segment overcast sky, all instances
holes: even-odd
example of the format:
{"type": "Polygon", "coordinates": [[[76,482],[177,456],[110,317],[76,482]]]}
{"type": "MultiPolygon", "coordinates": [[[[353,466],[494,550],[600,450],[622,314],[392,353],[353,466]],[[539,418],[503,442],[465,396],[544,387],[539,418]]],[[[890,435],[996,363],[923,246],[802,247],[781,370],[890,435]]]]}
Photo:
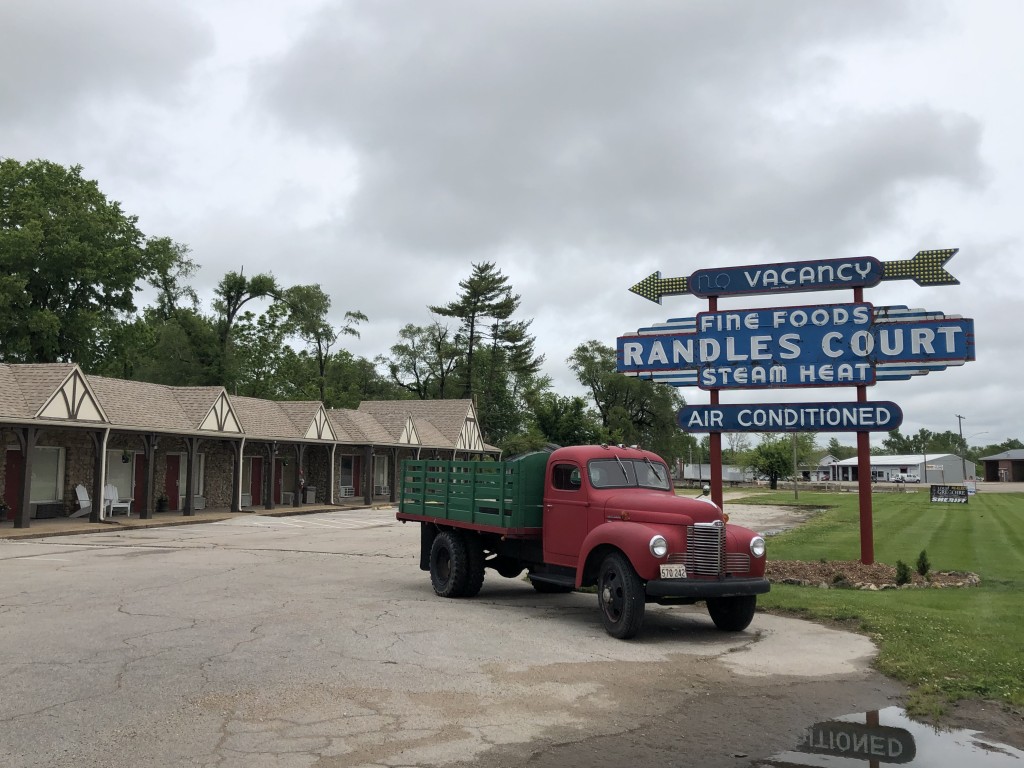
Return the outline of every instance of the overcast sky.
{"type": "MultiPolygon", "coordinates": [[[[668,278],[704,268],[867,255],[886,261],[909,258],[920,249],[960,247],[948,267],[962,285],[923,288],[910,281],[887,281],[864,292],[875,306],[903,304],[975,319],[977,360],[964,366],[871,388],[869,399],[895,401],[904,409],[904,432],[957,430],[957,413],[971,445],[1023,437],[1020,231],[1024,201],[1024,55],[1019,52],[1024,3],[992,0],[703,2],[579,0],[289,0],[5,0],[0,3],[0,156],[78,164],[150,234],[186,243],[202,269],[194,282],[208,304],[211,289],[227,270],[270,271],[286,284],[319,282],[332,298],[335,320],[351,309],[370,316],[350,351],[370,358],[388,351],[403,323],[429,324],[428,304],[448,302],[474,262],[495,261],[515,286],[557,389],[565,395],[580,391],[564,362],[576,345],[592,338],[614,347],[616,337],[670,318],[693,316],[708,306],[695,296],[666,297],[661,306],[628,292],[630,286],[658,269],[668,278]]],[[[856,399],[852,388],[723,392],[722,403],[856,399]]],[[[721,300],[719,309],[853,301],[850,291],[721,300]]],[[[708,403],[708,392],[683,389],[691,404],[708,403]]]]}

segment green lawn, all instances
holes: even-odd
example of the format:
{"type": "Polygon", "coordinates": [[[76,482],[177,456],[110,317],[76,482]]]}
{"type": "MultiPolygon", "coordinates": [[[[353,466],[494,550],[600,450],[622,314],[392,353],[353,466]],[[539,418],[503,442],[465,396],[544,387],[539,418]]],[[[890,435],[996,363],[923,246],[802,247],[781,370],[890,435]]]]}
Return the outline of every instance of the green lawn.
{"type": "MultiPolygon", "coordinates": [[[[911,589],[874,592],[777,585],[758,601],[763,609],[797,612],[814,618],[850,621],[877,640],[880,650],[877,669],[910,685],[914,692],[908,708],[915,712],[937,714],[945,703],[965,698],[995,699],[1012,708],[1024,708],[1024,494],[978,494],[967,505],[930,503],[925,488],[917,492],[873,494],[875,561],[894,564],[900,559],[913,568],[921,551],[926,549],[933,571],[971,571],[982,576],[981,587],[957,589],[911,589]]],[[[799,506],[826,507],[827,511],[797,529],[769,539],[769,558],[781,560],[860,560],[859,514],[857,493],[800,493],[799,506]]],[[[780,492],[753,497],[745,502],[784,505],[795,505],[792,492],[780,492]]]]}

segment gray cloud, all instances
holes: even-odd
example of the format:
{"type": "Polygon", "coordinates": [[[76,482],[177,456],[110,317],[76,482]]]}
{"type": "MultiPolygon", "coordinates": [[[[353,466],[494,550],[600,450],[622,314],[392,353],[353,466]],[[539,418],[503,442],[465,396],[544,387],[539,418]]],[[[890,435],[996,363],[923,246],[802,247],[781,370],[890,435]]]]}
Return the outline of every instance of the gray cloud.
{"type": "Polygon", "coordinates": [[[0,126],[55,120],[73,121],[77,109],[93,101],[129,95],[155,101],[180,84],[196,60],[212,51],[212,34],[189,9],[159,0],[6,0],[0,7],[0,79],[0,126]]]}
{"type": "Polygon", "coordinates": [[[868,220],[878,225],[895,215],[900,187],[937,179],[974,185],[982,177],[978,125],[970,118],[912,106],[895,113],[842,115],[828,108],[796,123],[777,108],[795,92],[825,90],[834,61],[822,51],[906,27],[905,7],[897,3],[839,4],[789,2],[785,14],[766,4],[706,3],[557,3],[475,4],[460,3],[358,2],[325,11],[291,50],[258,70],[263,99],[290,131],[304,132],[322,142],[347,144],[358,154],[360,183],[346,222],[354,232],[386,234],[395,247],[444,252],[484,251],[510,245],[545,248],[626,242],[647,247],[712,240],[724,246],[768,241],[776,247],[817,247],[853,236],[868,220]]]}

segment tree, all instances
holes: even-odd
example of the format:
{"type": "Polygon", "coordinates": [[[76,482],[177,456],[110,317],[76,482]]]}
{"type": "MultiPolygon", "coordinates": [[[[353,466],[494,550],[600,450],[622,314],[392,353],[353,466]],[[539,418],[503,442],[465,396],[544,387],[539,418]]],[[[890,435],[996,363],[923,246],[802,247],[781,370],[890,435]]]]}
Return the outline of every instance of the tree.
{"type": "Polygon", "coordinates": [[[857,448],[854,446],[848,446],[842,445],[836,437],[832,437],[829,442],[826,449],[828,454],[839,460],[851,458],[857,455],[857,448]]]}
{"type": "Polygon", "coordinates": [[[485,335],[485,321],[489,319],[499,323],[508,320],[519,306],[521,296],[513,294],[507,278],[493,263],[473,264],[470,277],[459,282],[461,293],[456,300],[443,305],[429,307],[430,311],[441,316],[456,318],[460,321],[463,335],[465,361],[462,397],[468,397],[475,393],[474,364],[478,346],[485,335]]]}
{"type": "Polygon", "coordinates": [[[421,399],[471,397],[475,400],[481,428],[487,440],[500,445],[505,439],[527,428],[527,398],[550,387],[550,381],[539,373],[544,357],[536,354],[534,338],[529,332],[531,321],[513,319],[521,298],[513,293],[507,277],[492,263],[472,264],[471,276],[459,283],[460,293],[457,299],[444,305],[428,307],[436,316],[457,318],[460,324],[454,333],[436,320],[428,327],[408,325],[401,330],[399,342],[391,347],[391,358],[381,356],[377,362],[388,371],[391,380],[421,399]]]}
{"type": "Polygon", "coordinates": [[[392,381],[420,399],[445,399],[453,396],[450,386],[453,374],[460,360],[459,350],[448,327],[436,321],[425,327],[408,324],[399,331],[399,342],[391,347],[391,358],[380,356],[376,361],[387,370],[392,381]]]}
{"type": "Polygon", "coordinates": [[[172,270],[183,254],[164,239],[147,239],[137,226],[137,217],[123,213],[119,203],[108,199],[93,180],[83,179],[81,166],[65,167],[45,160],[19,161],[0,159],[0,362],[42,362],[75,361],[91,372],[110,348],[97,347],[96,340],[103,337],[109,346],[121,338],[114,330],[126,315],[135,312],[134,295],[140,283],[155,278],[160,270],[172,270]]]}
{"type": "Polygon", "coordinates": [[[684,455],[693,444],[692,436],[683,434],[676,425],[676,413],[686,404],[675,388],[640,378],[625,376],[616,372],[616,354],[614,349],[595,340],[577,346],[567,362],[581,384],[588,389],[595,404],[606,439],[612,442],[641,445],[657,453],[670,462],[684,455]]]}
{"type": "Polygon", "coordinates": [[[342,323],[336,327],[328,321],[327,316],[330,306],[330,299],[318,285],[299,285],[283,290],[279,301],[288,308],[290,326],[306,344],[310,354],[316,363],[317,393],[321,401],[326,400],[326,378],[332,348],[343,335],[360,337],[357,325],[368,320],[367,316],[358,310],[345,312],[342,323]]]}
{"type": "Polygon", "coordinates": [[[600,425],[595,418],[588,410],[585,400],[580,397],[565,397],[546,391],[532,400],[531,408],[537,429],[546,441],[560,445],[578,445],[594,443],[600,439],[600,425]]]}
{"type": "Polygon", "coordinates": [[[232,334],[236,322],[244,306],[255,299],[279,297],[281,293],[276,280],[271,274],[261,274],[248,278],[240,271],[227,273],[221,280],[214,292],[217,298],[213,302],[214,309],[218,316],[216,323],[221,350],[219,383],[233,391],[237,376],[232,351],[232,334]]]}
{"type": "Polygon", "coordinates": [[[760,443],[750,454],[750,465],[759,475],[768,478],[771,490],[777,489],[779,478],[793,475],[793,458],[792,445],[788,436],[784,437],[776,434],[764,434],[760,443]]]}

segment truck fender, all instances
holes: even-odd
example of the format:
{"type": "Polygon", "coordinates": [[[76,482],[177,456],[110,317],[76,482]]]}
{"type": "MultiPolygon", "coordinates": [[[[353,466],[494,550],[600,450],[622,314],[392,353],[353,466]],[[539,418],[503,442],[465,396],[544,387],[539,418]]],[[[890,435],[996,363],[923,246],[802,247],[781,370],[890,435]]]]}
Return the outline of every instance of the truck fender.
{"type": "Polygon", "coordinates": [[[765,556],[758,558],[753,557],[750,552],[750,542],[754,537],[761,536],[755,530],[731,524],[727,526],[726,548],[727,552],[745,554],[750,555],[750,576],[764,576],[767,557],[765,556]]]}
{"type": "Polygon", "coordinates": [[[650,553],[649,544],[652,537],[660,533],[668,538],[672,535],[665,527],[636,522],[613,521],[597,526],[587,535],[581,547],[576,577],[576,587],[578,588],[593,580],[602,560],[612,551],[617,550],[625,554],[641,579],[648,580],[658,577],[658,560],[650,553]]]}

